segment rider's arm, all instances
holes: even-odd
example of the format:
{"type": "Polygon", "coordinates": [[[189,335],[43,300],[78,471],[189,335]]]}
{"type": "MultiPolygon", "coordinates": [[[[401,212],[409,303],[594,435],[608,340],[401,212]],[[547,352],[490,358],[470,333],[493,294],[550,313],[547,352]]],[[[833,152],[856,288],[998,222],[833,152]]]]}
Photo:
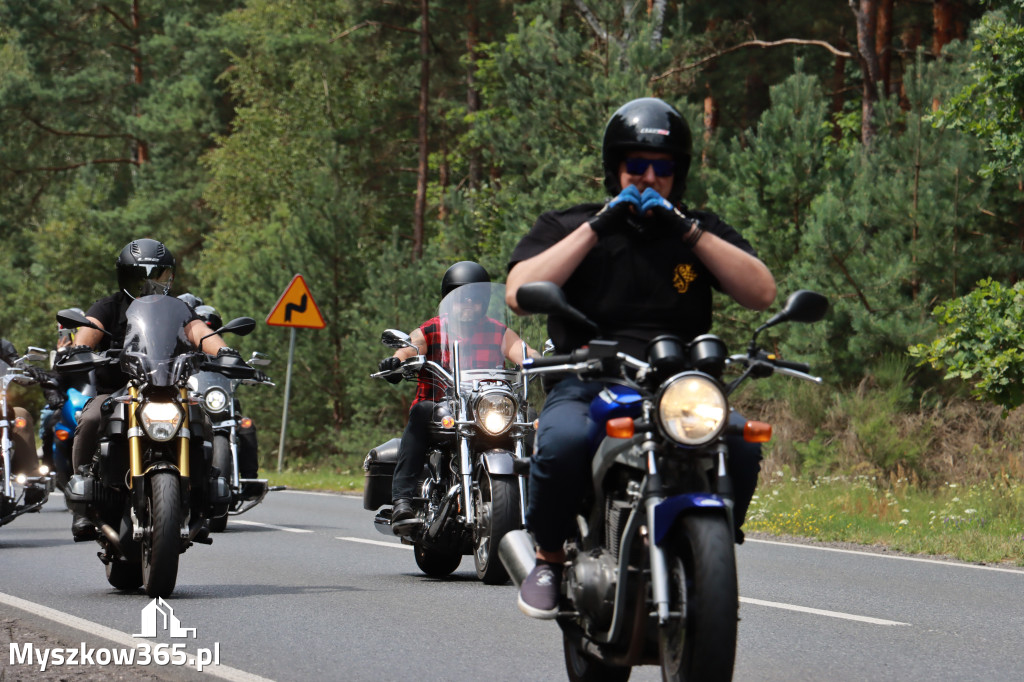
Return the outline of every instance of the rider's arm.
{"type": "Polygon", "coordinates": [[[185,328],[186,334],[193,345],[209,355],[216,355],[219,349],[227,346],[220,335],[214,334],[205,339],[203,338],[210,330],[208,326],[200,319],[195,319],[188,323],[185,328]]]}
{"type": "MultiPolygon", "coordinates": [[[[524,360],[522,350],[523,346],[521,337],[513,330],[507,329],[503,337],[502,346],[502,352],[507,359],[517,365],[521,365],[524,360]]],[[[526,357],[540,358],[541,354],[527,344],[526,349],[526,357]]]]}
{"type": "Polygon", "coordinates": [[[565,237],[537,255],[516,263],[510,271],[506,283],[506,302],[512,310],[519,314],[523,314],[516,300],[517,289],[523,284],[535,281],[550,281],[560,286],[564,285],[569,278],[598,240],[597,236],[586,221],[565,237]]]}
{"type": "Polygon", "coordinates": [[[418,327],[410,333],[410,341],[416,346],[415,348],[405,347],[396,350],[393,355],[403,362],[408,359],[418,355],[425,355],[427,350],[427,343],[424,335],[418,327]]]}
{"type": "Polygon", "coordinates": [[[105,329],[104,325],[97,319],[93,317],[86,318],[99,327],[99,330],[88,327],[82,327],[78,330],[75,340],[76,345],[84,345],[95,349],[99,344],[104,336],[101,330],[105,329]]]}
{"type": "Polygon", "coordinates": [[[758,258],[710,232],[706,230],[693,248],[693,252],[717,279],[722,291],[747,308],[758,310],[768,309],[776,297],[776,284],[773,276],[765,264],[758,258]]]}

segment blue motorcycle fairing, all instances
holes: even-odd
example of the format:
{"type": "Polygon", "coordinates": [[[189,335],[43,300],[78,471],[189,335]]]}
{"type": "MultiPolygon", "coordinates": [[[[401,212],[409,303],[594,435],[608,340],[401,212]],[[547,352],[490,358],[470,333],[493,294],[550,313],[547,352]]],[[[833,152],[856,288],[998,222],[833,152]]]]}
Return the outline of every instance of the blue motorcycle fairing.
{"type": "Polygon", "coordinates": [[[642,414],[643,396],[636,390],[630,387],[611,384],[604,387],[593,399],[590,404],[590,410],[591,426],[588,434],[592,449],[596,450],[600,442],[605,436],[605,423],[611,419],[628,416],[637,417],[642,414]]]}
{"type": "Polygon", "coordinates": [[[656,544],[661,546],[676,519],[684,512],[695,509],[719,509],[723,512],[727,511],[726,503],[720,496],[707,493],[685,493],[668,498],[657,504],[654,511],[654,517],[651,521],[652,525],[652,535],[656,544]]]}
{"type": "Polygon", "coordinates": [[[78,414],[92,397],[85,394],[74,388],[69,388],[66,395],[66,399],[60,409],[60,420],[57,426],[62,425],[70,428],[70,432],[73,433],[78,422],[77,417],[78,414]]]}

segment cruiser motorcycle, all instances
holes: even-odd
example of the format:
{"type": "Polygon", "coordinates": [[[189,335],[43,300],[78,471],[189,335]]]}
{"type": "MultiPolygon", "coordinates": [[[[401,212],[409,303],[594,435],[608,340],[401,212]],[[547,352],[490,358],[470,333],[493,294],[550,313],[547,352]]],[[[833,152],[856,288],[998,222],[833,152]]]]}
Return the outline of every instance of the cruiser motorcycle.
{"type": "MultiPolygon", "coordinates": [[[[66,485],[65,496],[69,509],[90,519],[98,530],[99,558],[105,566],[108,582],[119,590],[133,590],[142,585],[149,596],[169,596],[177,581],[179,555],[194,543],[212,544],[206,520],[226,515],[231,496],[226,478],[212,475],[209,425],[200,408],[190,397],[187,382],[192,374],[206,369],[237,378],[253,377],[255,371],[234,354],[213,359],[193,347],[184,333],[193,313],[184,302],[172,297],[151,295],[135,299],[127,309],[127,331],[123,348],[96,353],[85,349],[68,355],[56,364],[56,371],[81,372],[117,364],[128,379],[127,387],[111,395],[101,407],[108,419],[92,462],[79,468],[66,485]]],[[[74,310],[60,310],[56,319],[66,326],[100,328],[74,310]]],[[[255,325],[253,318],[237,318],[213,333],[248,333],[255,325]]]]}
{"type": "MultiPolygon", "coordinates": [[[[223,532],[226,528],[229,516],[242,514],[260,503],[269,491],[283,489],[283,486],[268,487],[268,479],[240,478],[238,447],[239,443],[238,428],[245,426],[235,394],[239,385],[276,385],[268,380],[231,378],[217,371],[201,371],[188,378],[188,386],[199,401],[211,422],[213,433],[213,464],[227,481],[231,492],[231,500],[227,514],[209,520],[209,527],[212,532],[223,532]]],[[[247,364],[253,367],[269,365],[270,361],[255,351],[247,364]]]]}
{"type": "MultiPolygon", "coordinates": [[[[568,304],[561,289],[548,281],[525,284],[516,294],[523,310],[568,318],[591,327],[599,338],[570,354],[527,360],[523,373],[572,375],[606,384],[591,406],[596,452],[592,461],[592,487],[578,513],[578,534],[567,542],[557,623],[562,630],[565,661],[569,680],[626,680],[636,665],[660,665],[664,680],[728,680],[732,677],[737,636],[738,596],[732,511],[733,501],[726,436],[737,436],[753,443],[770,440],[771,425],[744,420],[730,410],[728,396],[747,379],[782,374],[820,383],[805,364],[782,360],[756,345],[759,332],[784,321],[813,322],[821,319],[829,306],[824,296],[807,290],[793,293],[782,310],[755,331],[745,354],[728,356],[724,342],[709,333],[685,343],[673,336],[661,336],[650,342],[644,361],[623,353],[614,341],[602,340],[597,326],[568,304]],[[723,375],[726,367],[741,368],[739,376],[728,382],[723,375]]],[[[518,585],[535,565],[533,540],[525,530],[507,534],[500,548],[501,559],[518,585]]]]}
{"type": "Polygon", "coordinates": [[[44,349],[30,347],[27,354],[16,360],[12,366],[0,359],[0,446],[3,455],[0,464],[0,526],[6,525],[25,513],[36,512],[47,502],[49,493],[53,491],[53,479],[47,466],[38,463],[33,446],[33,468],[28,471],[14,471],[15,461],[13,428],[25,426],[16,422],[20,419],[25,422],[23,417],[8,418],[8,388],[13,383],[28,385],[37,382],[26,369],[29,362],[46,360],[44,349]]]}
{"type": "MultiPolygon", "coordinates": [[[[430,425],[431,442],[422,476],[421,494],[413,503],[422,506],[422,523],[401,541],[414,546],[417,566],[428,575],[441,578],[456,570],[464,555],[472,554],[478,578],[487,584],[504,584],[509,577],[498,557],[499,544],[506,533],[523,527],[525,504],[523,481],[516,467],[532,447],[533,422],[529,417],[527,381],[519,368],[507,369],[499,350],[482,361],[480,349],[462,338],[468,336],[461,312],[462,300],[484,301],[482,313],[506,326],[511,317],[505,304],[503,284],[479,283],[459,287],[441,301],[438,315],[442,325],[442,362],[429,361],[423,356],[413,357],[394,370],[371,374],[378,379],[400,373],[405,380],[417,381],[426,376],[446,393],[435,410],[436,421],[430,425]]],[[[392,480],[401,438],[395,438],[371,450],[365,459],[364,509],[374,511],[392,503],[392,480]]],[[[381,343],[391,348],[414,347],[408,335],[398,330],[385,330],[381,343]]],[[[379,532],[392,536],[390,505],[378,512],[373,523],[379,532]]]]}

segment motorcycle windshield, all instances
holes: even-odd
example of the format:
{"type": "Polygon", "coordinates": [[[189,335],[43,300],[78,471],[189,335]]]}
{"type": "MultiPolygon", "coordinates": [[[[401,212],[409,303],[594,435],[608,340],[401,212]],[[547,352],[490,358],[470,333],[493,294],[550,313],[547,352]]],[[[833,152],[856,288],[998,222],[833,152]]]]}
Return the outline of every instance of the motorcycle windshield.
{"type": "MultiPolygon", "coordinates": [[[[506,352],[517,360],[521,360],[520,337],[513,327],[516,319],[505,304],[505,288],[503,284],[475,283],[458,287],[441,301],[438,311],[439,343],[441,362],[453,375],[458,371],[460,384],[482,379],[490,375],[497,379],[510,379],[517,365],[506,359],[506,352]]],[[[428,347],[432,340],[428,338],[428,347]]]]}
{"type": "Polygon", "coordinates": [[[178,355],[193,350],[185,332],[185,327],[193,318],[193,313],[186,303],[174,297],[158,295],[149,295],[134,300],[127,309],[127,325],[125,339],[120,361],[122,370],[131,377],[148,383],[154,386],[173,386],[177,381],[181,365],[176,362],[178,355]]]}

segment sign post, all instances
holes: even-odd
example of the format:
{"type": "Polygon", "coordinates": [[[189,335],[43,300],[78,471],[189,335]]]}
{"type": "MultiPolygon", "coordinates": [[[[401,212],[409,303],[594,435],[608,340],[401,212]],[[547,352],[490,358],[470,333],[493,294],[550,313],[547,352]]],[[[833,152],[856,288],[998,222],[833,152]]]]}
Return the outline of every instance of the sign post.
{"type": "Polygon", "coordinates": [[[326,324],[302,275],[296,274],[266,319],[267,325],[290,327],[290,340],[286,375],[284,403],[278,453],[277,472],[282,470],[284,446],[286,433],[294,352],[296,335],[296,328],[324,329],[326,324]]]}

